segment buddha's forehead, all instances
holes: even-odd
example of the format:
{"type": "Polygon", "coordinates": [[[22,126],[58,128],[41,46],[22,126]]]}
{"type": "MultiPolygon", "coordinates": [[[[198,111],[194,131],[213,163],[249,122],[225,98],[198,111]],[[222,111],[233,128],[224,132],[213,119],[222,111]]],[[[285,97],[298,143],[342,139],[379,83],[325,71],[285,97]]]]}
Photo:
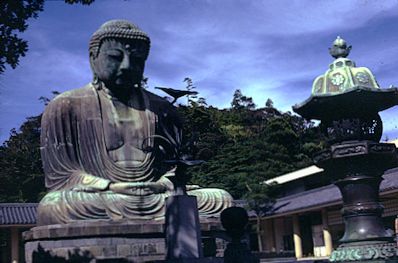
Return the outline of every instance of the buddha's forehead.
{"type": "Polygon", "coordinates": [[[112,49],[119,49],[140,52],[146,53],[147,45],[148,44],[142,41],[129,39],[119,38],[107,38],[102,41],[100,49],[100,52],[105,50],[112,49]]]}

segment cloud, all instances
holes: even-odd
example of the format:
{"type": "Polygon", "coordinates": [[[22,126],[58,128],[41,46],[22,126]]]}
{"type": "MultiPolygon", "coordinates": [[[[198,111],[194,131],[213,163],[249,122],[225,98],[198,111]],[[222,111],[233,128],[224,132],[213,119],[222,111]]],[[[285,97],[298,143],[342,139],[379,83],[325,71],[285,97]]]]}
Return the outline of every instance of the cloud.
{"type": "MultiPolygon", "coordinates": [[[[239,88],[246,96],[251,96],[259,106],[263,106],[267,98],[272,98],[279,109],[290,110],[292,105],[305,99],[310,95],[312,82],[316,76],[324,73],[332,60],[327,49],[339,33],[353,46],[351,57],[360,66],[369,67],[375,74],[381,86],[385,87],[396,82],[398,28],[397,1],[316,1],[308,0],[292,1],[288,0],[268,1],[229,0],[211,1],[171,0],[167,1],[149,0],[144,1],[95,1],[91,6],[69,5],[56,1],[46,1],[44,10],[36,20],[29,20],[30,25],[24,36],[29,42],[31,48],[16,70],[8,70],[0,79],[1,105],[0,118],[3,132],[17,126],[28,116],[40,113],[43,108],[37,98],[43,95],[50,96],[52,90],[62,91],[82,86],[91,80],[87,49],[90,36],[105,21],[118,18],[130,20],[139,26],[151,36],[152,46],[145,73],[151,86],[184,87],[183,79],[190,76],[197,86],[201,96],[205,97],[210,105],[229,108],[234,90],[239,88]]],[[[392,118],[392,114],[388,114],[386,121],[392,118]]],[[[1,142],[6,137],[0,136],[1,142]]]]}
{"type": "Polygon", "coordinates": [[[271,34],[282,35],[299,35],[305,33],[313,33],[329,31],[334,31],[342,29],[346,30],[360,27],[373,17],[378,15],[383,12],[388,12],[393,8],[397,7],[397,1],[364,1],[360,0],[354,1],[286,1],[258,1],[253,4],[263,12],[263,16],[269,18],[270,23],[264,29],[271,34]]]}
{"type": "Polygon", "coordinates": [[[0,103],[1,107],[0,120],[1,125],[0,134],[0,139],[5,139],[10,129],[19,127],[25,119],[27,117],[40,114],[44,108],[43,104],[39,101],[39,97],[44,96],[51,98],[52,96],[51,91],[58,91],[62,92],[70,89],[82,87],[91,80],[91,74],[87,58],[76,55],[74,53],[56,49],[50,49],[45,52],[33,51],[29,52],[23,63],[16,69],[8,72],[0,78],[1,87],[0,88],[1,95],[0,103]]]}

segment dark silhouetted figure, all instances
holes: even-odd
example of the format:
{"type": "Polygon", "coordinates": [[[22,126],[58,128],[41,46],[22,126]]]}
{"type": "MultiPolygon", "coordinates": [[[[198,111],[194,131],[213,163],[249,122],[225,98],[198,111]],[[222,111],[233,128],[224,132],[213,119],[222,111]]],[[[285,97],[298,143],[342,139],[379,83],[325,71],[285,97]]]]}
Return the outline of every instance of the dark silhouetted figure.
{"type": "Polygon", "coordinates": [[[258,263],[259,261],[251,252],[246,243],[242,242],[242,238],[246,232],[249,220],[246,210],[240,207],[231,207],[224,210],[221,214],[221,222],[227,234],[232,240],[227,246],[226,250],[224,252],[224,263],[258,263]]]}

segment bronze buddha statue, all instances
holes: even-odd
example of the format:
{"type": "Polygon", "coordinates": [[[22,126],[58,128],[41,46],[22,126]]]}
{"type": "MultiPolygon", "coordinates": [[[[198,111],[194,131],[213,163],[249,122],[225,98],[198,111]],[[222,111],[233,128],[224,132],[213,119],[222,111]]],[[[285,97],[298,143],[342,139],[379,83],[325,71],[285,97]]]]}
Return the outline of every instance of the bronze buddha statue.
{"type": "MultiPolygon", "coordinates": [[[[171,148],[178,149],[181,144],[181,134],[182,124],[175,107],[166,100],[142,88],[142,82],[145,63],[150,49],[150,40],[147,34],[131,23],[121,20],[112,20],[102,25],[93,35],[90,42],[90,62],[94,75],[93,81],[82,88],[65,92],[55,98],[47,107],[42,118],[41,150],[46,186],[50,191],[42,200],[38,208],[38,225],[66,223],[78,220],[105,219],[117,220],[122,219],[153,219],[162,218],[165,213],[165,198],[173,193],[173,184],[168,177],[174,176],[175,168],[163,161],[175,158],[173,151],[166,150],[158,143],[157,138],[162,138],[171,148]],[[148,150],[159,148],[163,151],[148,150]]],[[[200,216],[217,215],[225,208],[231,206],[232,198],[226,191],[219,189],[203,189],[187,185],[188,193],[197,197],[200,216]]]]}

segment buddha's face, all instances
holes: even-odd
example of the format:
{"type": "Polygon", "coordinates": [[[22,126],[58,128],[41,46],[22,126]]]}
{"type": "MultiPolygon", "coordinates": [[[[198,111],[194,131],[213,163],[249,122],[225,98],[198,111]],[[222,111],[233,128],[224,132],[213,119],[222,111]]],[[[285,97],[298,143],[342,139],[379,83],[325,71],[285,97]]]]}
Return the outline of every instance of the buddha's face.
{"type": "Polygon", "coordinates": [[[98,55],[97,57],[91,57],[94,72],[101,81],[111,90],[118,91],[126,90],[135,87],[139,87],[142,81],[145,63],[145,52],[143,52],[143,44],[137,41],[126,40],[122,39],[105,39],[101,44],[98,55]]]}

